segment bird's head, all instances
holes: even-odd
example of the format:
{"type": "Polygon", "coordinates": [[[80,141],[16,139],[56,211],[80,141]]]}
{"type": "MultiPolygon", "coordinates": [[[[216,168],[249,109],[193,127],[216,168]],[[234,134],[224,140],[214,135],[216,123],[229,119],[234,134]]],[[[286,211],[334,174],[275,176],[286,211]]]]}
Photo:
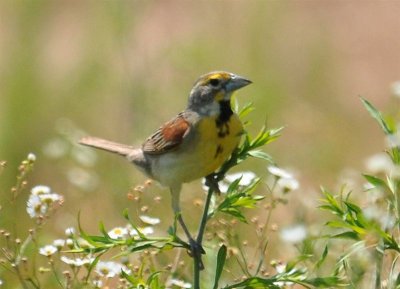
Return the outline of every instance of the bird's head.
{"type": "Polygon", "coordinates": [[[188,107],[190,109],[205,115],[213,115],[219,113],[220,104],[224,102],[230,102],[231,96],[233,92],[245,86],[249,85],[251,81],[235,74],[223,71],[218,71],[214,72],[211,72],[201,76],[195,83],[190,93],[188,107]]]}

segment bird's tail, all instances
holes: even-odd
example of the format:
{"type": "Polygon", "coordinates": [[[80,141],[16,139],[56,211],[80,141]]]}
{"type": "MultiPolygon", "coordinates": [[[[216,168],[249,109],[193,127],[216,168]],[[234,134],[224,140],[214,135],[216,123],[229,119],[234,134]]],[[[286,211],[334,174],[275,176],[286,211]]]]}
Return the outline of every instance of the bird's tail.
{"type": "Polygon", "coordinates": [[[89,137],[84,137],[78,141],[80,144],[111,152],[116,153],[123,156],[127,156],[133,152],[134,148],[134,147],[127,145],[114,142],[99,138],[95,137],[93,137],[87,136],[89,137]]]}

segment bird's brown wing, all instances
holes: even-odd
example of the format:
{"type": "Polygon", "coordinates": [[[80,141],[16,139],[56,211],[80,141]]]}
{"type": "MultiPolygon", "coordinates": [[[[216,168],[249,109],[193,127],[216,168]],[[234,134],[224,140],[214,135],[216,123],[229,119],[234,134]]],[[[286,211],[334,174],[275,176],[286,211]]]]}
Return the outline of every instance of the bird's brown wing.
{"type": "Polygon", "coordinates": [[[145,141],[142,147],[143,151],[148,154],[161,154],[177,149],[184,139],[188,134],[190,130],[190,123],[186,118],[184,112],[179,114],[173,119],[166,123],[161,127],[145,141]]]}

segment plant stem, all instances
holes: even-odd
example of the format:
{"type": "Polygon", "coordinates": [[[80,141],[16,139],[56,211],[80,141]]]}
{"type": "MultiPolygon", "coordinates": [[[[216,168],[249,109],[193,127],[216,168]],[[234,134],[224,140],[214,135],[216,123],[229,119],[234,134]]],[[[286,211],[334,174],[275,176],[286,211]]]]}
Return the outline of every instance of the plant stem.
{"type": "Polygon", "coordinates": [[[20,263],[24,253],[27,247],[33,239],[33,233],[30,233],[26,239],[24,241],[21,246],[19,250],[19,252],[16,257],[14,262],[16,266],[19,266],[20,263]]]}
{"type": "Polygon", "coordinates": [[[199,228],[197,237],[196,241],[201,245],[202,243],[203,237],[205,230],[208,218],[208,214],[209,208],[211,202],[211,198],[214,191],[211,187],[208,191],[208,192],[201,221],[199,228]]]}
{"type": "MultiPolygon", "coordinates": [[[[217,186],[218,188],[218,183],[213,176],[206,177],[209,187],[204,208],[203,213],[199,227],[198,233],[196,239],[197,244],[201,247],[206,226],[208,219],[208,213],[211,201],[212,194],[217,186]]],[[[200,289],[200,272],[201,270],[200,266],[201,262],[201,254],[194,254],[193,259],[194,263],[194,267],[193,288],[196,289],[200,289]]]]}
{"type": "Polygon", "coordinates": [[[375,287],[376,289],[380,289],[381,287],[381,282],[382,278],[381,278],[383,262],[384,252],[384,244],[383,240],[380,240],[375,250],[377,251],[375,252],[376,258],[376,262],[375,281],[375,287]]]}

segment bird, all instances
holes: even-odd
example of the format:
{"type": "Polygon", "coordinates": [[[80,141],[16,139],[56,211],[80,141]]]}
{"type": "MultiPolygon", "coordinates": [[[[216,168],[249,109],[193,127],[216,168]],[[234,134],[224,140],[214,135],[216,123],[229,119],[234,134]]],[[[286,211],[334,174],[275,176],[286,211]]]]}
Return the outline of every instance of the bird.
{"type": "Polygon", "coordinates": [[[201,244],[197,244],[184,222],[180,205],[180,197],[182,184],[211,175],[227,160],[238,146],[244,131],[243,125],[239,117],[233,110],[231,106],[231,97],[234,92],[252,83],[248,79],[233,73],[224,71],[213,71],[200,76],[194,84],[189,94],[187,107],[173,118],[162,125],[144,141],[140,148],[91,136],[83,137],[79,142],[80,144],[118,154],[124,157],[133,164],[148,177],[158,182],[163,186],[169,188],[171,195],[171,204],[174,213],[189,241],[192,254],[205,254],[201,244]]]}

